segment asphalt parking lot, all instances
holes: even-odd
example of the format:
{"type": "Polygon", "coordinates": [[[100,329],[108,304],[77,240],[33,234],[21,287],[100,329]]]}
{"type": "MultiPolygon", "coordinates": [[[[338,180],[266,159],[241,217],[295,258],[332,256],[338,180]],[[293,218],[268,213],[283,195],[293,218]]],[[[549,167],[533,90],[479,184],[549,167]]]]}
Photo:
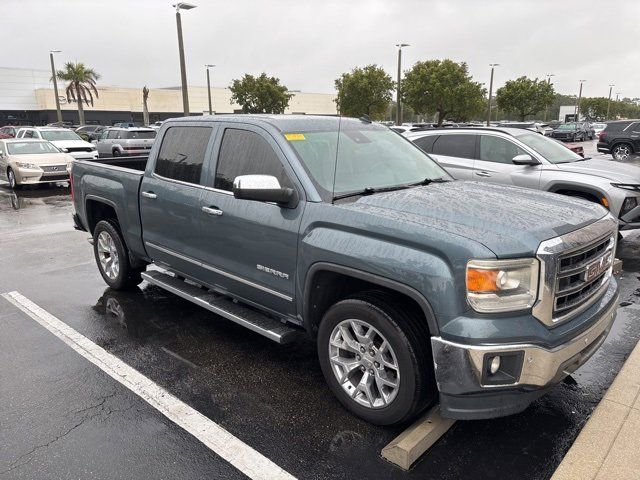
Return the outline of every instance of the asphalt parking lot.
{"type": "MultiPolygon", "coordinates": [[[[640,337],[640,232],[627,232],[618,246],[617,256],[623,260],[624,270],[618,277],[622,290],[618,317],[605,344],[587,364],[519,415],[488,421],[459,422],[407,473],[381,459],[380,450],[402,430],[374,427],[348,414],[332,396],[323,379],[312,341],[280,346],[144,282],[135,292],[116,292],[106,288],[95,265],[87,234],[72,229],[70,191],[65,187],[28,189],[14,193],[0,184],[0,293],[18,292],[221,427],[295,477],[302,479],[469,478],[549,478],[640,337]]],[[[0,296],[0,478],[183,478],[246,478],[241,472],[64,343],[11,303],[0,296]]],[[[595,142],[583,142],[586,155],[610,159],[595,152],[595,142]]]]}

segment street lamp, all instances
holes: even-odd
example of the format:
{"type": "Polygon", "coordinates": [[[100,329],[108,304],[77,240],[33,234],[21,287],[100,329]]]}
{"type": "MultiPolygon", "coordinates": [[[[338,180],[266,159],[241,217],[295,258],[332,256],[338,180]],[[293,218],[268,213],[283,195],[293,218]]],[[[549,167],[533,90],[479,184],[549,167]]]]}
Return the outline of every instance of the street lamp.
{"type": "Polygon", "coordinates": [[[579,121],[581,97],[582,95],[583,83],[587,81],[583,79],[584,80],[579,80],[580,84],[579,93],[575,112],[575,121],[577,122],[579,121]]]}
{"type": "Polygon", "coordinates": [[[179,55],[180,59],[181,79],[182,88],[183,106],[184,115],[189,116],[189,107],[187,87],[186,70],[185,62],[182,30],[180,10],[189,10],[195,8],[196,5],[184,2],[180,2],[173,5],[176,10],[176,18],[178,39],[179,55]]]}
{"type": "Polygon", "coordinates": [[[494,64],[488,64],[491,68],[490,84],[489,91],[487,110],[487,116],[486,125],[490,127],[491,115],[492,90],[494,74],[494,68],[500,65],[496,63],[494,64]]]}
{"type": "Polygon", "coordinates": [[[397,81],[397,103],[396,108],[396,125],[402,125],[401,100],[401,56],[402,48],[404,47],[411,46],[408,44],[400,43],[395,46],[398,47],[398,58],[397,81]]]}
{"type": "Polygon", "coordinates": [[[209,69],[214,67],[217,65],[212,64],[209,64],[205,65],[206,69],[207,79],[208,101],[209,111],[209,115],[212,115],[212,98],[211,93],[210,78],[210,74],[209,69]]]}
{"type": "Polygon", "coordinates": [[[55,67],[54,62],[54,53],[60,53],[62,50],[50,50],[50,61],[51,65],[52,77],[54,88],[54,94],[56,103],[57,117],[57,121],[62,125],[62,117],[59,97],[55,67]]]}
{"type": "MultiPolygon", "coordinates": [[[[547,74],[547,82],[549,86],[551,83],[551,77],[556,76],[553,74],[547,74]]],[[[544,118],[545,123],[547,121],[548,111],[549,107],[547,106],[545,109],[544,118]]]]}
{"type": "Polygon", "coordinates": [[[609,84],[610,90],[609,88],[608,102],[606,115],[605,120],[609,120],[610,106],[612,93],[612,89],[614,85],[615,86],[614,84],[609,84]]]}

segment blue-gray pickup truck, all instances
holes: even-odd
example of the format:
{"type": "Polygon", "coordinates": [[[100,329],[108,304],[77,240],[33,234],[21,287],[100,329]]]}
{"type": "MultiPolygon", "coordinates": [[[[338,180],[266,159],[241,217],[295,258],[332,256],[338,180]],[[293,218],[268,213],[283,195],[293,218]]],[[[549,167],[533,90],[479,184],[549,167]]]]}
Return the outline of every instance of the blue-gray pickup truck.
{"type": "Polygon", "coordinates": [[[316,341],[320,367],[332,392],[347,409],[374,424],[391,425],[408,421],[437,400],[444,416],[459,419],[490,418],[519,412],[586,361],[604,341],[615,318],[619,287],[611,271],[617,240],[617,220],[602,206],[579,199],[507,186],[453,180],[435,161],[405,138],[367,119],[278,115],[234,115],[175,119],[163,123],[147,161],[74,162],[71,173],[76,227],[91,234],[96,262],[105,283],[117,290],[149,282],[277,342],[286,343],[305,333],[316,341]]]}

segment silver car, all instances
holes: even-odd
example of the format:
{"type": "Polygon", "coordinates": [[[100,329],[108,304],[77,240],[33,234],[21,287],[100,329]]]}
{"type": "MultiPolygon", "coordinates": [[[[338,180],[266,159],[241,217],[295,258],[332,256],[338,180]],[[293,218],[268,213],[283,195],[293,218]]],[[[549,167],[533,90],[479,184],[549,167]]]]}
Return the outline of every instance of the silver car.
{"type": "Polygon", "coordinates": [[[131,156],[148,155],[151,149],[157,133],[156,130],[149,128],[126,128],[115,127],[104,130],[96,143],[99,156],[131,156]]]}
{"type": "Polygon", "coordinates": [[[475,129],[438,130],[406,133],[406,137],[428,153],[456,179],[472,180],[519,186],[563,194],[599,203],[606,207],[619,219],[620,229],[631,229],[640,228],[640,168],[627,164],[581,157],[559,142],[528,130],[512,128],[473,128],[475,129]]]}

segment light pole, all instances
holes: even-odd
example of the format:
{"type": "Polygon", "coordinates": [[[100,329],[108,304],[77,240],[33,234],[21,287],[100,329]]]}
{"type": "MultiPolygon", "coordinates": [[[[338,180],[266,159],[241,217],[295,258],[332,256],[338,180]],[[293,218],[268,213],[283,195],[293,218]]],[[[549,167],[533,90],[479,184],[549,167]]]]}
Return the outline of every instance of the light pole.
{"type": "Polygon", "coordinates": [[[620,92],[616,92],[616,102],[620,101],[619,100],[619,95],[622,93],[620,92]]]}
{"type": "Polygon", "coordinates": [[[208,101],[209,111],[209,115],[212,115],[212,98],[211,93],[210,78],[210,74],[209,69],[214,67],[217,66],[212,64],[209,64],[205,65],[206,69],[207,79],[208,101]]]}
{"type": "Polygon", "coordinates": [[[62,50],[50,50],[50,61],[51,65],[52,77],[54,88],[54,92],[56,104],[57,116],[57,121],[62,125],[62,116],[61,112],[59,96],[57,84],[57,80],[54,61],[54,53],[58,53],[62,50]]]}
{"type": "Polygon", "coordinates": [[[180,9],[189,10],[195,8],[196,5],[184,2],[180,2],[173,5],[176,10],[176,17],[178,41],[181,75],[182,92],[183,102],[183,111],[185,116],[189,116],[189,105],[187,87],[186,68],[185,64],[183,40],[180,9]]]}
{"type": "Polygon", "coordinates": [[[487,111],[487,116],[486,125],[490,127],[491,113],[492,91],[493,82],[494,74],[494,68],[500,65],[496,63],[494,64],[489,64],[490,67],[491,65],[491,70],[490,83],[488,100],[487,111]]]}
{"type": "Polygon", "coordinates": [[[587,81],[583,79],[584,80],[579,80],[580,84],[579,92],[575,113],[575,117],[576,115],[575,121],[579,123],[580,107],[582,93],[583,85],[583,83],[587,81]]]}
{"type": "MultiPolygon", "coordinates": [[[[551,83],[551,77],[556,76],[553,74],[547,74],[547,82],[549,86],[551,83]]],[[[545,109],[544,119],[545,123],[547,121],[548,111],[549,107],[547,106],[545,109]]]]}
{"type": "Polygon", "coordinates": [[[607,120],[609,119],[610,109],[611,98],[612,94],[612,90],[613,86],[616,86],[613,84],[609,84],[610,89],[609,90],[608,101],[606,115],[605,120],[607,120]]]}
{"type": "Polygon", "coordinates": [[[396,118],[396,125],[402,125],[401,98],[401,56],[402,48],[411,45],[403,43],[395,44],[398,48],[398,58],[397,77],[397,81],[396,118]]]}

